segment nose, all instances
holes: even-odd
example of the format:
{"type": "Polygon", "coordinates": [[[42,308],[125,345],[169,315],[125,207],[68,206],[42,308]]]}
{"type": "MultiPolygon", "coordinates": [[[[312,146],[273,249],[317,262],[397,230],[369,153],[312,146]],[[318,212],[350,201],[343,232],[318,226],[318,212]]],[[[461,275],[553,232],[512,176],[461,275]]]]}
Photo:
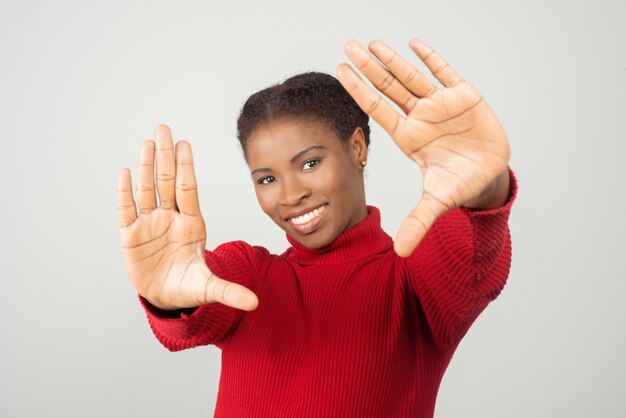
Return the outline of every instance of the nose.
{"type": "Polygon", "coordinates": [[[288,178],[284,178],[282,185],[280,200],[280,204],[283,206],[295,206],[307,198],[311,195],[311,188],[295,176],[288,178]]]}

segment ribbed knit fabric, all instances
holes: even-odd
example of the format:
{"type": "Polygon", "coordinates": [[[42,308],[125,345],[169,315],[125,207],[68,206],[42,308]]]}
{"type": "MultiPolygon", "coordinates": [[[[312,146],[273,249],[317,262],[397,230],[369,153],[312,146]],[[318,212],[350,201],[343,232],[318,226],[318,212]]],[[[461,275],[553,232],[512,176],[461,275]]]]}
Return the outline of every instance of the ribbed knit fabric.
{"type": "Polygon", "coordinates": [[[208,267],[222,278],[240,283],[257,293],[259,305],[255,311],[245,312],[216,303],[204,305],[191,310],[166,313],[157,309],[140,296],[154,334],[168,350],[177,351],[201,345],[214,344],[222,350],[222,366],[215,418],[294,417],[432,417],[440,382],[458,344],[476,318],[502,290],[509,273],[511,258],[511,242],[507,223],[511,207],[517,193],[517,182],[510,167],[511,193],[504,207],[485,211],[457,208],[439,218],[410,257],[403,259],[394,254],[392,238],[381,229],[379,209],[368,205],[369,216],[344,232],[331,245],[315,250],[306,248],[287,235],[291,247],[280,255],[270,254],[265,248],[238,241],[226,243],[205,254],[208,267]]]}

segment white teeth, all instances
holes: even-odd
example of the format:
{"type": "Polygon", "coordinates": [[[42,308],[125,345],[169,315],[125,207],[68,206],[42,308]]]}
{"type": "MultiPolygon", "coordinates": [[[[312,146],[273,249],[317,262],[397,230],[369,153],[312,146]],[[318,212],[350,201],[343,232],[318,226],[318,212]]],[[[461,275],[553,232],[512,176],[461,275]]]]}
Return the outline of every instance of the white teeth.
{"type": "Polygon", "coordinates": [[[312,211],[300,216],[289,219],[289,222],[291,222],[295,224],[301,224],[306,223],[310,221],[314,218],[318,216],[323,212],[325,205],[322,206],[318,208],[317,208],[312,211]]]}

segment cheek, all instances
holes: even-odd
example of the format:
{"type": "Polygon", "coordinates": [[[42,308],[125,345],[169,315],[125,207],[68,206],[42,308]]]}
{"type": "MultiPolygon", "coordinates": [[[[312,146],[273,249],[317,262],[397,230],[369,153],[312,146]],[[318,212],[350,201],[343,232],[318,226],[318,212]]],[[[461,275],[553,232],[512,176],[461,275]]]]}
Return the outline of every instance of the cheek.
{"type": "Polygon", "coordinates": [[[257,200],[263,212],[270,216],[274,213],[274,209],[276,205],[277,196],[273,196],[277,193],[273,189],[277,188],[268,188],[256,187],[255,190],[257,200]]]}
{"type": "Polygon", "coordinates": [[[328,167],[329,169],[325,170],[318,176],[316,176],[316,188],[322,192],[330,194],[343,194],[347,191],[351,190],[351,173],[347,173],[343,165],[338,164],[334,164],[328,167]]]}

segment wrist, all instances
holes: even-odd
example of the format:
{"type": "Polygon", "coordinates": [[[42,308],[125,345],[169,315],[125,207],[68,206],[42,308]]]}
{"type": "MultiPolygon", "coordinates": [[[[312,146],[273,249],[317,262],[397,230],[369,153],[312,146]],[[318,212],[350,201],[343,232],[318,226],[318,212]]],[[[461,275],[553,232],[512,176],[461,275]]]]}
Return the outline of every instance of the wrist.
{"type": "Polygon", "coordinates": [[[464,204],[463,206],[475,210],[489,210],[502,207],[507,201],[510,193],[510,182],[508,166],[507,169],[498,176],[491,186],[486,189],[480,196],[464,204]]]}
{"type": "Polygon", "coordinates": [[[154,299],[149,299],[146,297],[144,297],[147,302],[155,309],[161,311],[167,312],[168,311],[174,311],[182,309],[182,308],[175,306],[166,304],[161,302],[161,301],[154,299]]]}
{"type": "Polygon", "coordinates": [[[167,305],[162,305],[160,306],[140,295],[140,299],[145,308],[154,315],[164,318],[180,318],[182,313],[189,316],[196,311],[197,307],[182,308],[178,307],[171,307],[167,305]]]}

